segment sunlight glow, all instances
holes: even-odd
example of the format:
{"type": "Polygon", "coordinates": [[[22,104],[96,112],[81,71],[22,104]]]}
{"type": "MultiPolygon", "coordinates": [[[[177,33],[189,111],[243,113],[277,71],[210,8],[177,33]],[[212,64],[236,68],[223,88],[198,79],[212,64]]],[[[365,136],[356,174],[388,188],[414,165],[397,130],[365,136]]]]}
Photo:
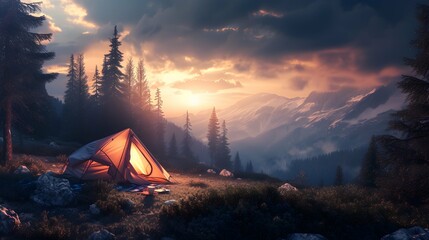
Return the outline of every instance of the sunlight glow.
{"type": "Polygon", "coordinates": [[[188,102],[190,106],[197,106],[201,104],[201,100],[200,96],[195,94],[191,94],[188,98],[188,102]]]}

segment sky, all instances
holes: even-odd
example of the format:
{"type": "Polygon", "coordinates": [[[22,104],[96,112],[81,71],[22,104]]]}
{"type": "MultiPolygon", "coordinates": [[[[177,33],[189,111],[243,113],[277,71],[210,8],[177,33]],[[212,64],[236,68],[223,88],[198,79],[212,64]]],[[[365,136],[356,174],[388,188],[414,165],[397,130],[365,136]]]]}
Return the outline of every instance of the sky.
{"type": "Polygon", "coordinates": [[[47,46],[48,50],[56,52],[56,58],[45,64],[45,71],[60,72],[59,78],[47,85],[49,94],[62,99],[65,90],[67,65],[70,54],[84,54],[87,73],[90,85],[95,66],[101,67],[103,57],[109,50],[108,44],[116,24],[120,32],[122,44],[120,49],[124,54],[124,67],[128,58],[144,60],[147,76],[152,92],[157,88],[161,89],[166,118],[182,115],[189,109],[190,113],[214,107],[223,108],[244,97],[261,92],[278,94],[289,98],[306,96],[313,91],[335,91],[345,88],[371,88],[385,84],[410,70],[403,65],[403,57],[412,57],[414,53],[409,43],[413,39],[417,24],[415,17],[417,2],[427,3],[427,1],[405,0],[204,0],[43,0],[42,12],[47,18],[46,24],[37,31],[42,32],[53,32],[53,39],[47,46]]]}

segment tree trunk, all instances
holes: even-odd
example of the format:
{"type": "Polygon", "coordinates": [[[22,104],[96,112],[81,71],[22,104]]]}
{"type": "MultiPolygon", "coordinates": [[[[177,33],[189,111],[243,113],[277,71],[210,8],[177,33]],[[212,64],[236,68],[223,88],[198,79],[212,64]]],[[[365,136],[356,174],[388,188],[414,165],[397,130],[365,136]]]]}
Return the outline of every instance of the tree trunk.
{"type": "Polygon", "coordinates": [[[12,102],[10,97],[6,97],[5,101],[4,110],[4,116],[3,137],[3,154],[1,164],[4,165],[12,160],[12,137],[11,133],[12,113],[12,102]]]}

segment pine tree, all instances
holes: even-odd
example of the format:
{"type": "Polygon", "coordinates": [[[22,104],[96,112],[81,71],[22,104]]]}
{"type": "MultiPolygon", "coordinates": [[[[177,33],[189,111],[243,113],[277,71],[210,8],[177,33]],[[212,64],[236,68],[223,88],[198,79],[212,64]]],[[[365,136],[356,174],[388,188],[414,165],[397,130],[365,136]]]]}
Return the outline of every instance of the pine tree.
{"type": "Polygon", "coordinates": [[[76,95],[77,99],[76,103],[78,107],[78,111],[77,113],[80,118],[82,118],[83,117],[85,105],[87,104],[89,97],[88,77],[87,76],[85,71],[84,56],[85,55],[81,54],[78,57],[76,64],[77,71],[76,88],[76,95]]]}
{"type": "Polygon", "coordinates": [[[334,185],[336,186],[340,186],[343,185],[343,170],[341,166],[339,164],[336,169],[336,173],[334,181],[334,185]]]}
{"type": "Polygon", "coordinates": [[[133,59],[131,58],[129,58],[127,64],[125,68],[125,74],[124,78],[125,86],[125,94],[128,98],[128,103],[130,107],[132,103],[131,98],[132,100],[132,87],[135,81],[134,64],[133,59]]]}
{"type": "Polygon", "coordinates": [[[84,58],[83,54],[80,54],[75,62],[73,54],[70,58],[69,69],[67,87],[65,94],[65,102],[63,114],[64,122],[63,124],[64,126],[66,137],[67,137],[73,140],[82,140],[81,136],[84,132],[84,121],[86,112],[85,111],[89,98],[87,79],[85,71],[84,58]]]}
{"type": "Polygon", "coordinates": [[[429,148],[427,144],[429,141],[429,64],[429,5],[419,5],[418,10],[417,19],[420,24],[417,30],[417,35],[415,40],[410,43],[417,50],[414,58],[405,58],[405,64],[411,67],[414,71],[414,76],[408,75],[404,75],[398,85],[407,96],[407,105],[404,109],[399,111],[395,114],[395,118],[391,123],[391,128],[399,131],[403,133],[403,138],[398,138],[392,137],[391,142],[396,143],[390,145],[395,145],[391,150],[390,159],[395,159],[400,162],[405,161],[410,161],[420,163],[429,163],[429,148]],[[405,155],[409,159],[403,159],[405,155]]]}
{"type": "Polygon", "coordinates": [[[249,173],[253,173],[254,171],[252,161],[249,161],[246,166],[246,172],[249,173]]]}
{"type": "Polygon", "coordinates": [[[14,106],[19,102],[14,101],[20,97],[20,103],[24,104],[38,101],[46,95],[45,83],[55,79],[57,75],[43,73],[42,69],[44,61],[54,58],[54,53],[50,52],[46,52],[45,47],[42,43],[51,39],[52,34],[42,34],[29,32],[30,30],[41,26],[46,18],[43,16],[37,16],[34,14],[40,11],[40,3],[23,3],[18,0],[4,0],[0,2],[0,96],[0,115],[3,119],[3,147],[1,163],[4,164],[12,159],[13,146],[12,143],[12,118],[14,106]]]}
{"type": "Polygon", "coordinates": [[[121,46],[121,42],[119,40],[119,34],[115,25],[113,36],[110,41],[110,49],[109,53],[105,55],[105,67],[103,63],[103,74],[102,83],[100,88],[103,99],[102,103],[108,107],[111,107],[110,104],[115,103],[119,103],[127,100],[124,94],[125,88],[122,82],[124,75],[121,70],[122,66],[121,63],[123,60],[123,53],[119,50],[119,46],[121,46]]]}
{"type": "Polygon", "coordinates": [[[161,92],[159,88],[156,89],[155,100],[156,104],[155,109],[155,119],[156,117],[155,125],[155,129],[156,135],[155,133],[157,150],[158,155],[161,159],[164,157],[165,153],[165,142],[164,138],[165,132],[165,123],[164,114],[162,108],[163,102],[161,96],[161,92]]]}
{"type": "Polygon", "coordinates": [[[215,108],[213,108],[211,116],[209,120],[207,137],[208,141],[209,152],[211,160],[211,164],[213,167],[216,161],[216,160],[218,145],[219,145],[220,131],[219,122],[216,113],[215,108]]]}
{"type": "Polygon", "coordinates": [[[377,161],[377,145],[376,138],[372,137],[366,154],[362,163],[362,164],[359,177],[360,182],[363,186],[370,187],[375,187],[376,185],[376,180],[377,174],[379,167],[377,161]]]}
{"type": "Polygon", "coordinates": [[[219,139],[218,147],[217,150],[216,165],[218,168],[225,169],[230,169],[231,167],[231,158],[228,138],[227,137],[227,129],[225,119],[222,124],[222,133],[219,139]]]}
{"type": "Polygon", "coordinates": [[[241,160],[239,154],[239,152],[237,152],[234,159],[234,172],[238,173],[242,172],[242,165],[241,160]]]}
{"type": "Polygon", "coordinates": [[[169,143],[168,156],[169,158],[173,159],[177,159],[178,155],[177,141],[176,138],[175,133],[173,133],[169,143]]]}
{"type": "Polygon", "coordinates": [[[70,60],[68,70],[68,75],[67,73],[68,80],[66,85],[66,89],[64,97],[64,102],[65,106],[64,107],[66,111],[72,111],[67,109],[73,108],[71,107],[75,105],[76,104],[72,101],[76,100],[77,79],[77,74],[76,63],[74,59],[74,55],[73,54],[70,56],[70,60]]]}
{"type": "Polygon", "coordinates": [[[136,87],[138,99],[136,102],[140,105],[142,109],[147,111],[151,110],[152,107],[150,90],[149,88],[144,66],[144,62],[141,58],[138,63],[137,72],[137,80],[136,87]]]}
{"type": "Polygon", "coordinates": [[[192,127],[190,120],[188,111],[187,110],[185,124],[183,128],[184,130],[184,134],[182,148],[182,154],[189,162],[193,162],[194,160],[194,156],[191,149],[192,141],[191,133],[192,127]]]}
{"type": "Polygon", "coordinates": [[[93,94],[93,98],[96,106],[99,106],[100,104],[100,100],[101,92],[100,94],[101,82],[101,77],[97,66],[96,64],[95,71],[93,78],[92,77],[93,83],[92,88],[93,94]]]}

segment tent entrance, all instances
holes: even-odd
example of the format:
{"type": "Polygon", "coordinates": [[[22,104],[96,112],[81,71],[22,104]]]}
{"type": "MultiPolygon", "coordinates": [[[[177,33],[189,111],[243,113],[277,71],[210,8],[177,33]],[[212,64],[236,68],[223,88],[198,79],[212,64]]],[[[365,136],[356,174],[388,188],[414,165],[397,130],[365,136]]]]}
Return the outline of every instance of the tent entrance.
{"type": "Polygon", "coordinates": [[[140,149],[132,140],[130,148],[130,163],[131,165],[137,173],[137,174],[142,175],[148,176],[152,173],[153,169],[152,165],[150,163],[146,157],[145,157],[140,149]]]}

